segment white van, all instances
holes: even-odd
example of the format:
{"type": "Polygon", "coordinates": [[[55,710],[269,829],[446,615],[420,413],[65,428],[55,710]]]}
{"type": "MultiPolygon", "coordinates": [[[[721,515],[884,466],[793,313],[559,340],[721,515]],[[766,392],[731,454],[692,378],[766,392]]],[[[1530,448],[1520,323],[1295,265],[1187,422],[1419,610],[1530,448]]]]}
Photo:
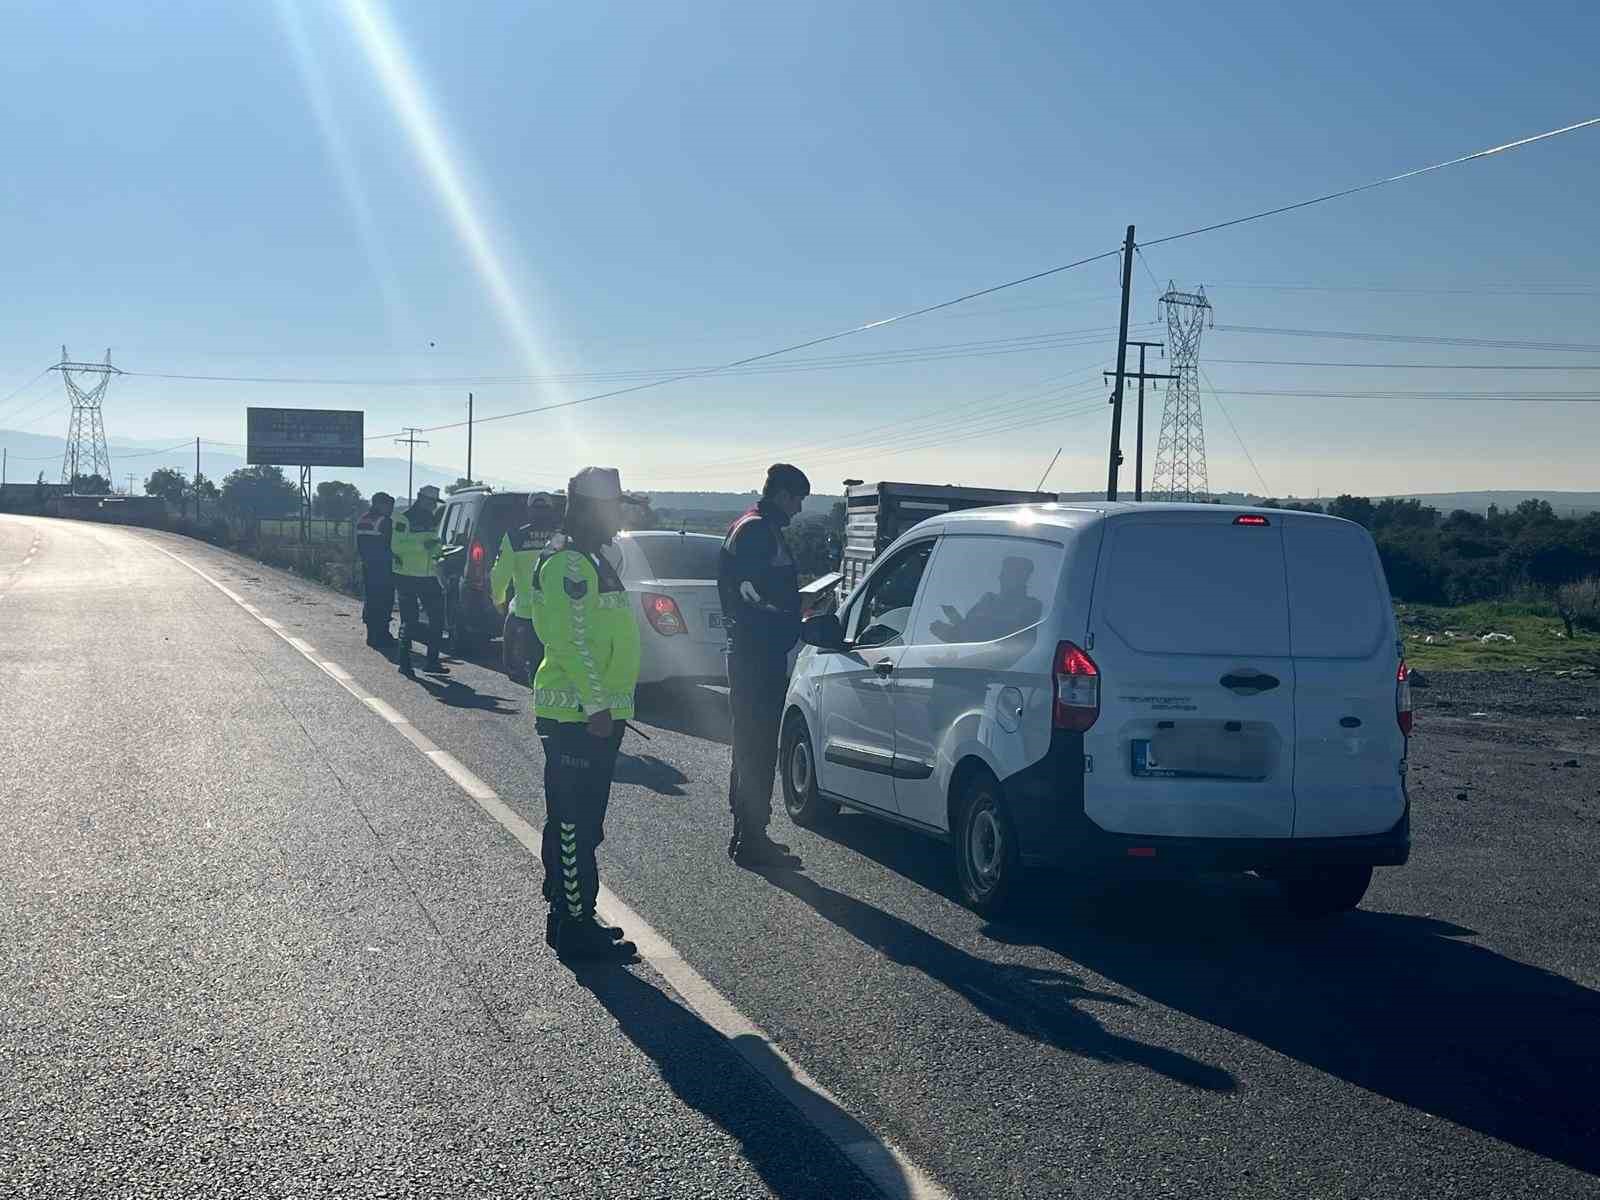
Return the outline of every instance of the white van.
{"type": "Polygon", "coordinates": [[[786,808],[797,823],[812,824],[847,806],[949,841],[965,900],[983,912],[1012,899],[1025,869],[1253,871],[1277,881],[1294,912],[1315,916],[1356,907],[1376,866],[1405,864],[1411,844],[1405,770],[1412,702],[1390,597],[1373,541],[1360,525],[1320,515],[1195,504],[1101,504],[1003,506],[932,517],[900,537],[833,615],[810,619],[788,692],[780,750],[786,808]]]}

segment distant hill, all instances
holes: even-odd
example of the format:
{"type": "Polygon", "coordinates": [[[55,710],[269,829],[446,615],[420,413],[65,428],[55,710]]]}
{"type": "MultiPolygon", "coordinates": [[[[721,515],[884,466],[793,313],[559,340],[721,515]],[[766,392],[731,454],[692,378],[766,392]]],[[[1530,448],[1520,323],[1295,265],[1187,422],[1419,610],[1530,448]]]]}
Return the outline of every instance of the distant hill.
{"type": "MultiPolygon", "coordinates": [[[[685,492],[649,491],[652,507],[657,513],[672,512],[708,514],[712,513],[739,514],[757,501],[758,493],[685,492]]],[[[839,495],[817,494],[807,498],[802,512],[807,515],[826,516],[837,501],[844,498],[839,495]]]]}

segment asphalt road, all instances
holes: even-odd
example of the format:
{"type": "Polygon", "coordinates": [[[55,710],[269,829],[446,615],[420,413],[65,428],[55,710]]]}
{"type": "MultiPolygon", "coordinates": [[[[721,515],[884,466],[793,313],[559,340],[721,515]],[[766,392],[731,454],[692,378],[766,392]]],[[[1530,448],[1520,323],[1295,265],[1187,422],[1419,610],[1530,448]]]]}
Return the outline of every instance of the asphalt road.
{"type": "MultiPolygon", "coordinates": [[[[379,717],[228,598],[155,548],[179,553],[339,664],[538,824],[540,759],[524,692],[488,666],[456,662],[448,679],[407,682],[363,643],[356,602],[241,558],[172,536],[109,527],[0,516],[0,1128],[0,1194],[162,1195],[222,1189],[237,1194],[871,1196],[869,1184],[645,965],[572,975],[543,948],[538,864],[379,717]]],[[[1410,867],[1381,872],[1360,913],[1308,928],[1280,917],[1270,886],[1249,880],[1117,886],[1072,901],[1042,886],[1028,918],[990,924],[955,903],[943,849],[850,814],[818,834],[774,825],[805,859],[803,871],[759,876],[727,863],[725,700],[711,688],[651,696],[620,765],[601,866],[606,883],[863,1125],[897,1144],[957,1196],[1600,1196],[1600,735],[1582,713],[1463,716],[1429,701],[1423,692],[1413,754],[1416,849],[1410,867]]]]}

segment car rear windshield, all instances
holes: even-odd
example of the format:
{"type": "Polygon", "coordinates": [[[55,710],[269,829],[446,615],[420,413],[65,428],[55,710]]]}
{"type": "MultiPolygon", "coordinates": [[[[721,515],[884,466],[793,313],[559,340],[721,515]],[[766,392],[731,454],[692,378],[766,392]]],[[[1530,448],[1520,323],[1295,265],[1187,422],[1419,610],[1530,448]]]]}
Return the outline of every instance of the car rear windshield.
{"type": "Polygon", "coordinates": [[[1149,653],[1269,656],[1286,656],[1290,649],[1281,530],[1278,526],[1239,526],[1221,515],[1217,520],[1129,521],[1117,524],[1110,539],[1110,561],[1102,571],[1107,622],[1136,650],[1149,653]]]}
{"type": "Polygon", "coordinates": [[[491,546],[497,545],[505,532],[527,522],[527,497],[520,493],[493,495],[485,498],[474,534],[480,540],[491,546]]]}
{"type": "Polygon", "coordinates": [[[1291,643],[1295,656],[1363,659],[1373,655],[1393,632],[1393,620],[1376,552],[1369,535],[1356,525],[1306,517],[1284,520],[1283,534],[1290,607],[1291,643]]]}
{"type": "Polygon", "coordinates": [[[714,580],[717,576],[721,539],[700,535],[681,534],[677,535],[638,537],[634,539],[638,547],[642,550],[652,576],[657,579],[714,580]]]}

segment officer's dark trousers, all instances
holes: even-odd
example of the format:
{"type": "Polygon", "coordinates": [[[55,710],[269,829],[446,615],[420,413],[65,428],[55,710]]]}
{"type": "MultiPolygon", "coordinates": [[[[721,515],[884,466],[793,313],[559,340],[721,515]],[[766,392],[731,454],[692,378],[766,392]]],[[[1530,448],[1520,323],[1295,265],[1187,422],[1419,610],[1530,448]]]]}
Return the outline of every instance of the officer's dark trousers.
{"type": "Polygon", "coordinates": [[[412,641],[422,641],[427,648],[430,659],[436,659],[442,639],[444,616],[443,592],[435,578],[396,575],[393,582],[399,600],[401,655],[410,655],[412,641]],[[419,607],[426,616],[426,625],[419,624],[419,607]]]}
{"type": "Polygon", "coordinates": [[[371,639],[387,634],[394,605],[395,588],[391,571],[387,569],[379,569],[363,564],[363,586],[364,598],[362,618],[371,639]]]}
{"type": "Polygon", "coordinates": [[[532,677],[543,657],[543,650],[534,631],[531,620],[508,613],[503,625],[503,639],[502,644],[503,666],[509,678],[516,682],[531,683],[532,677]]]}
{"type": "Polygon", "coordinates": [[[763,833],[769,823],[781,717],[787,686],[787,655],[763,648],[742,649],[736,645],[729,657],[731,714],[733,749],[728,801],[734,820],[733,841],[763,833]]]}
{"type": "Polygon", "coordinates": [[[542,859],[545,875],[544,894],[554,913],[566,919],[593,915],[599,884],[596,851],[603,838],[609,793],[625,725],[615,721],[611,738],[601,739],[589,734],[583,722],[564,723],[542,718],[535,723],[543,745],[546,816],[542,841],[542,859]]]}

